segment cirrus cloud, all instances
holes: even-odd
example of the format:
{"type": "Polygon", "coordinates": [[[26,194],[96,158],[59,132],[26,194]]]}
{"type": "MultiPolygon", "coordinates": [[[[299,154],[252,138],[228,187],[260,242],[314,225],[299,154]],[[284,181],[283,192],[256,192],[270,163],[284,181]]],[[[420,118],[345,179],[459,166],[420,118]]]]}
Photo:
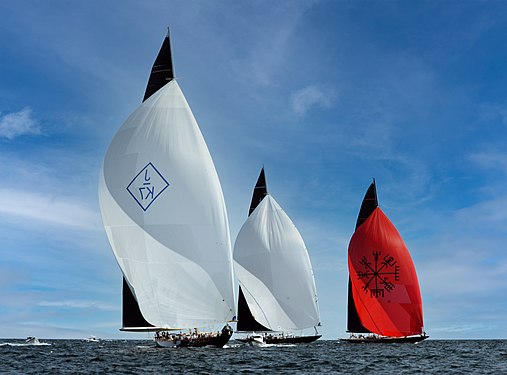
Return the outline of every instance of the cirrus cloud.
{"type": "Polygon", "coordinates": [[[321,88],[315,85],[310,85],[303,88],[292,93],[290,100],[291,107],[297,115],[303,116],[313,107],[330,108],[334,102],[335,96],[334,91],[329,89],[321,88]]]}
{"type": "Polygon", "coordinates": [[[37,135],[41,134],[41,130],[37,121],[33,118],[31,108],[25,108],[17,112],[13,112],[3,115],[0,112],[0,138],[6,138],[10,140],[23,135],[37,135]]]}
{"type": "Polygon", "coordinates": [[[54,196],[16,189],[1,188],[0,191],[0,218],[5,215],[10,215],[43,222],[50,224],[63,225],[69,227],[74,227],[83,229],[94,230],[98,227],[97,223],[101,220],[97,213],[85,205],[79,200],[66,197],[62,197],[54,196]]]}

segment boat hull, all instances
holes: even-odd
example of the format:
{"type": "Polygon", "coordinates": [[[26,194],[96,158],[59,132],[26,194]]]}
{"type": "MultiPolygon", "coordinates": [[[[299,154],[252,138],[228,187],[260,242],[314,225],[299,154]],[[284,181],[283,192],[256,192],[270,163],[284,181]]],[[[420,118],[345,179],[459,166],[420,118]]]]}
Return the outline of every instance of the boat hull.
{"type": "MultiPolygon", "coordinates": [[[[310,343],[315,341],[323,335],[303,336],[272,336],[266,335],[268,336],[264,336],[264,344],[295,344],[310,343]]],[[[244,343],[249,343],[253,340],[250,338],[242,338],[237,340],[244,343]]]]}
{"type": "Polygon", "coordinates": [[[422,341],[430,337],[426,335],[417,335],[419,336],[395,337],[365,337],[343,338],[339,341],[350,343],[417,343],[422,341]]]}
{"type": "Polygon", "coordinates": [[[224,332],[219,335],[208,335],[204,334],[200,336],[196,337],[183,337],[172,340],[168,339],[156,338],[155,341],[158,347],[164,347],[178,348],[183,347],[211,347],[222,348],[230,339],[232,335],[232,332],[224,332]]]}
{"type": "Polygon", "coordinates": [[[266,344],[262,335],[254,335],[246,338],[244,342],[250,345],[251,346],[262,347],[266,345],[266,344]]]}

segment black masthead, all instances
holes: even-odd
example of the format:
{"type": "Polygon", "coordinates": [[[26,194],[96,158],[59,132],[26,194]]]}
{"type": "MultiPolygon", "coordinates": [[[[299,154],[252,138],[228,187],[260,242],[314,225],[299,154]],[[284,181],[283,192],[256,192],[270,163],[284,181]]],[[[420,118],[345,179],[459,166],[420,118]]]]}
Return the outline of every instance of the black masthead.
{"type": "Polygon", "coordinates": [[[267,187],[265,179],[264,167],[262,167],[261,171],[254,189],[253,193],[250,207],[248,216],[252,215],[251,214],[262,200],[268,193],[267,191],[267,187]]]}
{"type": "Polygon", "coordinates": [[[143,102],[167,83],[174,78],[174,70],[172,60],[172,56],[170,44],[170,38],[169,29],[155,61],[153,65],[144,96],[143,102]]]}
{"type": "Polygon", "coordinates": [[[374,178],[366,193],[363,199],[360,210],[356,224],[356,230],[373,212],[378,206],[376,187],[375,179],[374,178]]]}

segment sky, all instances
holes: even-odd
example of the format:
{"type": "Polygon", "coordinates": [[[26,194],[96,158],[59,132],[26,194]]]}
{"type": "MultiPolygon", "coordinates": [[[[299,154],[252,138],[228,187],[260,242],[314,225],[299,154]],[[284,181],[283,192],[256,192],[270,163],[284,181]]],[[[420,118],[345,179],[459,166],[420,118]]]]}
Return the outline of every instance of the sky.
{"type": "Polygon", "coordinates": [[[401,233],[415,263],[421,288],[426,332],[434,339],[507,338],[507,4],[503,1],[289,1],[150,1],[4,0],[0,2],[0,280],[0,337],[83,338],[94,335],[104,338],[146,338],[146,334],[121,333],[121,275],[102,226],[97,191],[101,163],[113,135],[142,99],[151,67],[170,25],[175,73],[210,149],[224,191],[233,243],[246,217],[254,184],[264,164],[269,192],[289,215],[306,241],[316,280],[324,340],[346,336],[347,249],[364,193],[375,176],[380,206],[401,233]]]}

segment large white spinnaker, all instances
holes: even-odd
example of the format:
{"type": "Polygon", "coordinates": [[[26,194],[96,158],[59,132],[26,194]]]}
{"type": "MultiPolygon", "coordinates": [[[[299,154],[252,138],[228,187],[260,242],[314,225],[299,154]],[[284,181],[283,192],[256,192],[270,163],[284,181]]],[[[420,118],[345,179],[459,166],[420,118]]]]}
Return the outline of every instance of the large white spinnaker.
{"type": "Polygon", "coordinates": [[[274,331],[284,331],[297,330],[317,326],[320,320],[315,283],[312,269],[308,253],[302,237],[293,223],[276,201],[270,195],[266,195],[261,202],[248,218],[238,234],[234,247],[234,259],[235,273],[251,312],[257,322],[274,331]]]}
{"type": "Polygon", "coordinates": [[[166,328],[189,328],[206,326],[231,320],[235,314],[231,246],[226,208],[220,183],[211,157],[197,123],[177,82],[173,79],[138,107],[130,116],[116,134],[105,156],[99,184],[99,197],[104,226],[113,251],[124,276],[131,288],[144,318],[154,326],[166,328]]]}

